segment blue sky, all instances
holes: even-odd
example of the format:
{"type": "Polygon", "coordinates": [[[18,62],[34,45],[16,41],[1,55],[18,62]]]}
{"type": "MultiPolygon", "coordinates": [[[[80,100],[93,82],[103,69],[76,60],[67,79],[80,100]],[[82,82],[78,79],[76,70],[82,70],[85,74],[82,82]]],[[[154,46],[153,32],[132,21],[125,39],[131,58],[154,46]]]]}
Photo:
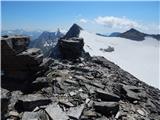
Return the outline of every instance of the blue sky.
{"type": "Polygon", "coordinates": [[[160,26],[159,23],[159,17],[158,12],[160,11],[158,7],[159,7],[160,2],[146,2],[142,1],[140,2],[136,1],[132,2],[104,2],[66,2],[60,1],[62,2],[49,1],[47,2],[43,1],[39,2],[31,1],[3,1],[1,5],[2,15],[2,30],[9,29],[18,29],[35,30],[39,29],[46,30],[50,30],[54,31],[58,28],[67,29],[74,23],[78,23],[81,26],[89,31],[96,32],[109,33],[115,31],[124,31],[132,27],[136,28],[143,31],[150,33],[157,33],[160,26]]]}

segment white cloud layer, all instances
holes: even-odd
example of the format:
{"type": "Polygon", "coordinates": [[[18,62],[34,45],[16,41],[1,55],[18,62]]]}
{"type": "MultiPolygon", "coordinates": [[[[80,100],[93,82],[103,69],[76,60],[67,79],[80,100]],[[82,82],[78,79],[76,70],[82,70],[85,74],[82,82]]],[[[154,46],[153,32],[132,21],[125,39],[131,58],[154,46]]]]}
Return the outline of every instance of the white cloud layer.
{"type": "Polygon", "coordinates": [[[140,28],[142,26],[139,24],[135,21],[129,19],[125,17],[119,18],[121,17],[107,16],[103,16],[105,17],[100,16],[94,19],[96,23],[102,25],[110,27],[123,28],[132,28],[132,27],[136,28],[140,28]]]}
{"type": "Polygon", "coordinates": [[[89,21],[85,19],[80,19],[80,21],[78,22],[83,23],[87,23],[89,21]]]}
{"type": "Polygon", "coordinates": [[[86,24],[90,26],[91,26],[91,28],[94,26],[100,29],[101,30],[103,29],[101,28],[105,28],[103,30],[105,33],[108,28],[111,33],[111,30],[116,31],[123,32],[131,28],[134,28],[146,33],[153,34],[160,34],[160,25],[156,23],[146,23],[141,21],[140,23],[140,21],[138,22],[134,20],[132,20],[126,17],[122,17],[108,16],[98,16],[98,17],[91,19],[82,18],[78,20],[80,24],[81,22],[84,26],[86,24]],[[101,25],[104,26],[106,27],[102,27],[101,27],[101,25]],[[110,29],[111,28],[113,29],[110,29]]]}

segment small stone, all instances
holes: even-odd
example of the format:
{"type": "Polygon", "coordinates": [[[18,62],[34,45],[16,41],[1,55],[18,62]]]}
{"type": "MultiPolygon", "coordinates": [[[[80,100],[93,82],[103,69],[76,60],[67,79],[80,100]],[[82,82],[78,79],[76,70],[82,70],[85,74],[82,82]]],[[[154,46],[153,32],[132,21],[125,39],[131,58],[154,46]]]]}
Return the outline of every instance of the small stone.
{"type": "Polygon", "coordinates": [[[78,84],[76,81],[67,79],[68,80],[63,81],[69,84],[77,86],[78,84]]]}
{"type": "Polygon", "coordinates": [[[84,100],[89,97],[88,96],[88,95],[84,93],[81,93],[79,94],[82,99],[84,100]]]}
{"type": "Polygon", "coordinates": [[[69,93],[71,97],[72,96],[73,96],[77,94],[76,92],[72,91],[69,93]]]}
{"type": "Polygon", "coordinates": [[[64,105],[66,107],[73,107],[75,106],[71,103],[66,101],[60,101],[59,104],[64,105]]]}
{"type": "Polygon", "coordinates": [[[120,111],[118,112],[117,113],[115,117],[115,119],[118,119],[120,116],[120,111]]]}
{"type": "Polygon", "coordinates": [[[137,104],[139,102],[137,101],[133,101],[134,104],[137,104]]]}
{"type": "Polygon", "coordinates": [[[83,92],[83,89],[81,88],[77,91],[82,92],[83,92]]]}
{"type": "Polygon", "coordinates": [[[85,102],[85,104],[87,104],[91,101],[90,100],[88,97],[85,102]]]}
{"type": "Polygon", "coordinates": [[[19,117],[19,113],[15,111],[10,111],[9,114],[9,116],[14,116],[19,117]]]}
{"type": "Polygon", "coordinates": [[[95,114],[97,113],[91,110],[88,111],[85,111],[84,114],[84,116],[92,117],[96,117],[97,115],[95,114]]]}
{"type": "Polygon", "coordinates": [[[140,115],[145,116],[146,116],[145,112],[143,110],[139,109],[137,111],[140,115]]]}

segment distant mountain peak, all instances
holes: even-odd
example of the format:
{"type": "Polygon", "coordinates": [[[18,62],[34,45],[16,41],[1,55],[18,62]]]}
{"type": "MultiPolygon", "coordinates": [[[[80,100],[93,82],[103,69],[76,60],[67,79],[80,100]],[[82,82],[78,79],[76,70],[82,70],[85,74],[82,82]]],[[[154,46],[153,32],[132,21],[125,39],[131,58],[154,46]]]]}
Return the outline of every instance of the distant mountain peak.
{"type": "Polygon", "coordinates": [[[141,33],[143,33],[134,28],[132,28],[127,31],[125,32],[132,32],[141,33]]]}
{"type": "Polygon", "coordinates": [[[131,28],[131,29],[125,32],[118,35],[120,37],[121,37],[133,40],[140,41],[144,40],[146,38],[143,38],[147,35],[133,28],[131,28]]]}
{"type": "Polygon", "coordinates": [[[128,30],[131,31],[139,31],[134,28],[132,28],[128,30]]]}
{"type": "Polygon", "coordinates": [[[75,23],[74,23],[64,37],[66,39],[68,39],[74,37],[79,37],[80,31],[83,30],[80,26],[75,23]]]}
{"type": "Polygon", "coordinates": [[[71,27],[73,29],[74,28],[78,29],[83,30],[78,24],[74,23],[71,27]]]}
{"type": "Polygon", "coordinates": [[[131,28],[131,29],[125,32],[118,35],[118,37],[126,38],[129,39],[139,41],[145,40],[145,37],[151,37],[155,39],[160,40],[160,35],[159,34],[155,35],[157,34],[147,34],[139,31],[133,28],[131,28]]]}

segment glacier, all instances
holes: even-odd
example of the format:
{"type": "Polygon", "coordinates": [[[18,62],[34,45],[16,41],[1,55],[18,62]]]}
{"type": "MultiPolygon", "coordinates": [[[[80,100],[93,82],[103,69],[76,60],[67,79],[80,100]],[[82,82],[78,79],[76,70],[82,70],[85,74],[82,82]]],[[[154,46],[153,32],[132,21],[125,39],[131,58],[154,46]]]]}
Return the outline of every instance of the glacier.
{"type": "Polygon", "coordinates": [[[136,77],[142,81],[145,82],[150,85],[160,89],[160,78],[159,73],[160,75],[159,67],[160,69],[159,61],[160,51],[159,47],[160,43],[159,41],[151,37],[146,37],[145,40],[141,41],[135,41],[128,39],[117,37],[102,37],[84,30],[81,30],[80,34],[79,36],[83,38],[84,38],[84,44],[85,42],[84,49],[85,51],[90,53],[91,56],[102,56],[118,65],[119,66],[123,69],[134,75],[136,77]],[[112,52],[105,52],[100,50],[101,48],[104,49],[108,47],[109,46],[114,47],[114,51],[112,52]]]}

